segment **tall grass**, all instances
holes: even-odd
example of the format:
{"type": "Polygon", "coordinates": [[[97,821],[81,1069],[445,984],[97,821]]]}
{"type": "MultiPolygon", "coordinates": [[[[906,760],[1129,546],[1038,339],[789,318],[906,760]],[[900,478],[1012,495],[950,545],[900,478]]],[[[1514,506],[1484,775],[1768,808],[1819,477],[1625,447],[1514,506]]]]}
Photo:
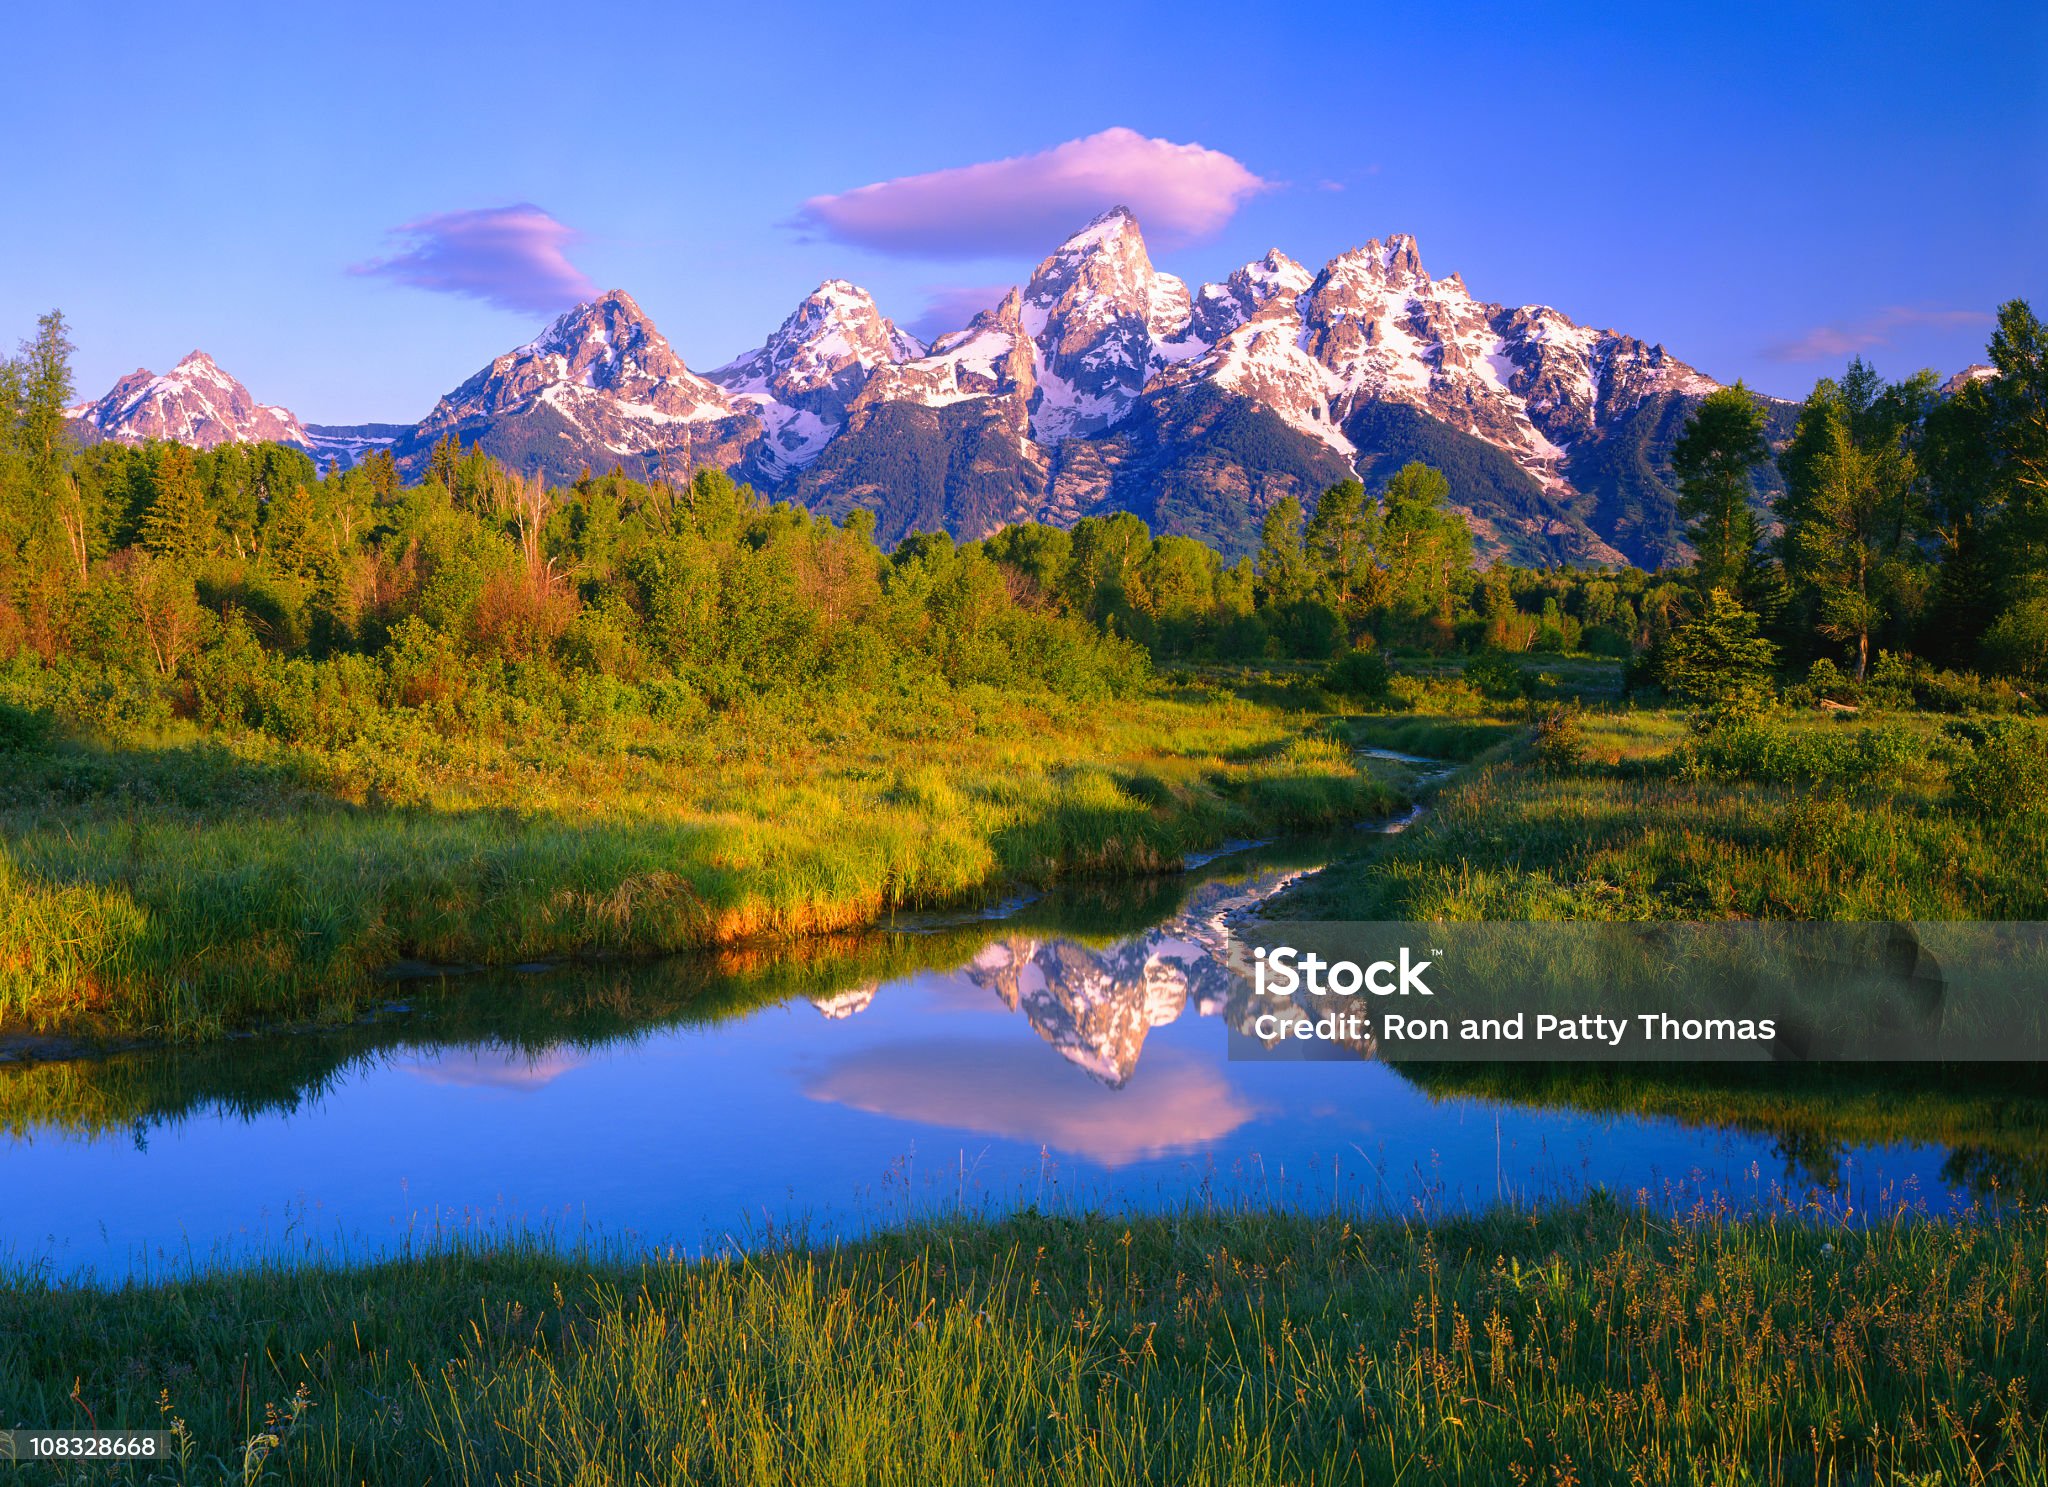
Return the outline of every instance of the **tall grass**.
{"type": "Polygon", "coordinates": [[[1125,700],[1106,708],[969,688],[905,716],[870,698],[819,704],[806,712],[737,714],[687,730],[644,719],[624,731],[495,739],[398,732],[375,756],[279,744],[263,735],[119,745],[63,739],[14,757],[0,797],[0,1027],[191,1038],[283,1019],[347,1019],[378,994],[372,973],[397,960],[496,965],[566,955],[648,955],[853,929],[896,909],[956,904],[1003,885],[1158,872],[1225,838],[1338,823],[1387,811],[1393,801],[1312,718],[1217,696],[1125,700]]]}
{"type": "MultiPolygon", "coordinates": [[[[2048,918],[2048,809],[1987,812],[1958,790],[1981,760],[1942,720],[1913,713],[1844,723],[1791,715],[1698,742],[1678,712],[1612,709],[1586,711],[1578,721],[1573,755],[1531,768],[1513,747],[1475,754],[1475,769],[1437,795],[1431,816],[1382,852],[1319,875],[1273,909],[1303,919],[1500,921],[1567,919],[2028,920],[2048,918]]],[[[1423,744],[1432,719],[1360,725],[1369,739],[1423,744]]],[[[1434,720],[1439,747],[1469,736],[1470,718],[1434,720]]]]}
{"type": "Polygon", "coordinates": [[[219,1482],[204,1454],[227,1457],[303,1384],[316,1402],[267,1474],[283,1482],[581,1483],[1354,1483],[2042,1482],[2048,1475],[2041,1397],[2048,1384],[2048,1216],[2021,1208],[1842,1228],[1787,1210],[1737,1220],[1703,1208],[1675,1218],[1597,1198],[1572,1206],[1428,1222],[1216,1212],[1137,1220],[1023,1215],[998,1225],[942,1225],[822,1251],[799,1247],[716,1263],[557,1256],[535,1247],[422,1252],[368,1268],[259,1269],[109,1290],[54,1291],[21,1275],[0,1284],[0,1415],[40,1423],[147,1427],[182,1419],[200,1462],[135,1480],[219,1482]]]}

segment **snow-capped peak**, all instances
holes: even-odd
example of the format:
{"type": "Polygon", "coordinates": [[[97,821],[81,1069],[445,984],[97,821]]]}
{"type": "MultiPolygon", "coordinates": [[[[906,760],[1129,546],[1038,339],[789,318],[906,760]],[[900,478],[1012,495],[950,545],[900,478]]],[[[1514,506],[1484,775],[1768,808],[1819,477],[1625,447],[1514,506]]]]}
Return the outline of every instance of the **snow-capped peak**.
{"type": "Polygon", "coordinates": [[[68,408],[68,416],[84,424],[93,437],[128,442],[167,440],[206,448],[229,442],[276,441],[310,449],[314,443],[299,419],[289,409],[257,403],[249,391],[203,351],[194,349],[162,376],[141,368],[123,377],[103,397],[68,408]]]}
{"type": "Polygon", "coordinates": [[[553,436],[581,442],[598,457],[635,457],[693,450],[706,441],[722,449],[752,424],[729,400],[724,390],[694,373],[630,295],[614,289],[559,316],[537,338],[497,358],[441,400],[404,443],[404,458],[412,459],[438,439],[510,420],[540,418],[553,436]]]}
{"type": "Polygon", "coordinates": [[[756,459],[762,474],[773,482],[811,463],[843,426],[852,403],[865,390],[876,370],[922,357],[925,347],[885,318],[866,289],[840,278],[825,281],[804,298],[761,347],[708,374],[708,379],[727,390],[737,403],[760,416],[766,436],[756,459]]]}
{"type": "Polygon", "coordinates": [[[1136,216],[1127,206],[1117,205],[1102,212],[1061,244],[1054,254],[1089,251],[1122,239],[1136,239],[1142,251],[1142,235],[1136,216]]]}
{"type": "Polygon", "coordinates": [[[869,292],[846,280],[827,280],[806,296],[761,347],[708,374],[709,379],[741,395],[791,402],[830,389],[841,405],[856,392],[874,367],[918,358],[926,348],[883,316],[869,292]]]}
{"type": "Polygon", "coordinates": [[[1032,433],[1043,442],[1054,442],[1107,427],[1124,417],[1157,367],[1187,356],[1186,342],[1192,305],[1184,282],[1154,269],[1135,216],[1120,206],[1100,216],[1038,265],[1022,294],[1021,323],[1037,349],[1037,391],[1032,410],[1032,433]]]}

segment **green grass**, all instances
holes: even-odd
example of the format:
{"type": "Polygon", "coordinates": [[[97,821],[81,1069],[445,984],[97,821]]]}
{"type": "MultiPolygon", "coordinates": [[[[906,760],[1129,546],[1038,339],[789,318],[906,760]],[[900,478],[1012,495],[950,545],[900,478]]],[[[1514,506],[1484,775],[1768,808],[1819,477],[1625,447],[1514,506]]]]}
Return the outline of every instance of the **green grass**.
{"type": "Polygon", "coordinates": [[[181,1421],[193,1460],[130,1480],[238,1482],[243,1442],[303,1386],[312,1407],[263,1475],[274,1482],[359,1483],[1083,1483],[1874,1483],[2047,1481],[2048,1216],[2015,1208],[1940,1223],[1907,1216],[1852,1230],[1784,1211],[1738,1220],[1703,1210],[1673,1220],[1596,1197],[1576,1206],[1414,1222],[1216,1211],[1126,1221],[1025,1214],[997,1224],[947,1223],[831,1249],[786,1249],[721,1263],[559,1257],[527,1244],[424,1252],[373,1265],[251,1269],[112,1289],[54,1289],[26,1276],[0,1282],[0,1416],[38,1424],[158,1427],[181,1421]]]}
{"type": "Polygon", "coordinates": [[[861,699],[731,713],[687,730],[642,719],[585,731],[445,735],[390,720],[389,737],[374,750],[286,746],[259,734],[122,742],[59,738],[11,757],[0,799],[0,1030],[196,1038],[289,1019],[346,1020],[381,995],[372,973],[398,960],[500,965],[565,955],[647,955],[853,930],[896,910],[967,902],[1002,887],[1155,873],[1227,838],[1334,825],[1391,810],[1396,793],[1372,780],[1317,718],[1200,690],[1093,706],[969,688],[921,699],[861,699]]]}
{"type": "MultiPolygon", "coordinates": [[[[1845,722],[1789,713],[1758,730],[1781,747],[1744,750],[1728,761],[1700,746],[1678,712],[1610,707],[1583,714],[1581,760],[1550,768],[1529,763],[1526,745],[1487,744],[1469,715],[1359,720],[1350,725],[1361,740],[1424,753],[1465,740],[1476,767],[1436,794],[1432,814],[1383,852],[1319,875],[1272,909],[1287,917],[1334,920],[1903,920],[2048,919],[2048,813],[2037,810],[1985,815],[1964,807],[1953,786],[1959,752],[1940,719],[1911,713],[1845,722]]],[[[1512,711],[1499,711],[1496,726],[1518,721],[1512,711]]]]}

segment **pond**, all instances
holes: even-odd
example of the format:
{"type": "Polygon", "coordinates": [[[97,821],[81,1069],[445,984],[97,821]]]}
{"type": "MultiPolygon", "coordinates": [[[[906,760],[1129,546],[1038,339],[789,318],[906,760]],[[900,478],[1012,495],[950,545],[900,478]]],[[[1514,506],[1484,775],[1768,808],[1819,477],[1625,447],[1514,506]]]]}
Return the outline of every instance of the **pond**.
{"type": "Polygon", "coordinates": [[[563,967],[414,988],[415,1000],[351,1027],[72,1062],[0,1066],[0,1256],[98,1280],[267,1256],[369,1257],[427,1239],[533,1230],[566,1244],[597,1238],[701,1252],[800,1232],[819,1239],[918,1216],[1029,1205],[1142,1209],[1269,1202],[1401,1213],[1567,1196],[1597,1185],[1660,1203],[1757,1202],[1804,1192],[1852,1214],[1905,1197],[1944,1207],[2033,1168],[2041,1145],[2039,1102],[2026,1095],[1975,1133],[1984,1070],[1959,1122],[1937,1091],[1892,1103],[1878,1069],[1806,1090],[1728,1090],[1725,1117],[1701,1118],[1697,1088],[1666,1099],[1681,1074],[1635,1071],[1591,1100],[1582,1089],[1499,1089],[1451,1070],[1407,1071],[1388,1064],[1231,1058],[1233,977],[1218,962],[1233,920],[1325,860],[1368,844],[1355,834],[1218,855],[1175,878],[1004,904],[986,914],[904,921],[886,932],[644,965],[563,967]],[[1892,1111],[1875,1124],[1839,1113],[1892,1111]]]}

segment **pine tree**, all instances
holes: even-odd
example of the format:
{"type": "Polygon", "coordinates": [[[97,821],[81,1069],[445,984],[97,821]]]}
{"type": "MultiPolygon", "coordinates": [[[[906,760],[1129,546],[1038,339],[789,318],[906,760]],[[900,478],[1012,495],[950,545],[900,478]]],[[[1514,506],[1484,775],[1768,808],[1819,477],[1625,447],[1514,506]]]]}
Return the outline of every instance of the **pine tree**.
{"type": "Polygon", "coordinates": [[[143,545],[153,554],[183,563],[203,555],[212,545],[214,524],[190,449],[177,443],[158,446],[152,472],[153,497],[143,516],[140,535],[143,545]]]}
{"type": "Polygon", "coordinates": [[[1702,593],[1718,588],[1742,595],[1751,577],[1760,528],[1751,504],[1754,493],[1753,470],[1769,456],[1762,411],[1740,381],[1705,397],[1672,450],[1672,465],[1678,484],[1677,510],[1688,521],[1687,536],[1698,553],[1696,575],[1702,593]]]}
{"type": "Polygon", "coordinates": [[[1673,630],[1659,657],[1659,680],[1676,699],[1705,708],[1710,719],[1716,721],[1753,715],[1769,704],[1769,677],[1775,662],[1775,647],[1758,633],[1758,619],[1728,589],[1717,587],[1706,592],[1693,615],[1673,630]]]}

